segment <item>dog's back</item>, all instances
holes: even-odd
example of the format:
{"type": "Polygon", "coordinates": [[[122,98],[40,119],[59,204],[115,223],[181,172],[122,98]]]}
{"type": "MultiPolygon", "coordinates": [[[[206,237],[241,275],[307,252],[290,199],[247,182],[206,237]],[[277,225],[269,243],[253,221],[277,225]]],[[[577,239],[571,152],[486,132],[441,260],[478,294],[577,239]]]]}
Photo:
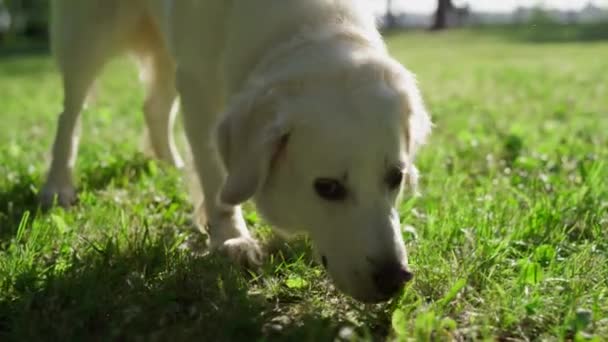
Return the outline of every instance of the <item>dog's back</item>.
{"type": "Polygon", "coordinates": [[[112,56],[126,50],[142,51],[149,48],[151,44],[158,44],[161,37],[159,27],[160,18],[158,16],[161,11],[162,0],[53,0],[51,4],[51,39],[53,52],[59,63],[60,67],[72,62],[74,58],[79,58],[84,49],[94,49],[86,54],[112,56]]]}

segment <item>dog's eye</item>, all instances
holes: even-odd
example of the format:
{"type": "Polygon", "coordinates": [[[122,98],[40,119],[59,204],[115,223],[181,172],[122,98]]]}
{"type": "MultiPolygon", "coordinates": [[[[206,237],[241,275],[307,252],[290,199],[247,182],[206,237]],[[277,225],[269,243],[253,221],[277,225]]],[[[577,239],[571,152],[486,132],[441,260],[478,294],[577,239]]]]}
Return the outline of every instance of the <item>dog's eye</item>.
{"type": "Polygon", "coordinates": [[[403,172],[399,169],[395,168],[388,173],[385,180],[390,189],[393,190],[397,189],[401,184],[403,179],[403,172]]]}
{"type": "Polygon", "coordinates": [[[340,201],[345,199],[347,194],[346,188],[337,180],[326,178],[322,178],[315,180],[314,185],[315,190],[318,195],[324,199],[330,201],[340,201]]]}

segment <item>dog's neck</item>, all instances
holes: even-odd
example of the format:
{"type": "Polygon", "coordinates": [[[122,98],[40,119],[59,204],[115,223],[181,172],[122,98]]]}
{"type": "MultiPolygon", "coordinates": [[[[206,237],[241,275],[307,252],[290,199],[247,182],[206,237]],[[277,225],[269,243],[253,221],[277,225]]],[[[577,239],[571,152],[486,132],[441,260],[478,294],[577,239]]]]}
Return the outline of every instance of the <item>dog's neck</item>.
{"type": "Polygon", "coordinates": [[[280,63],[284,63],[289,59],[296,57],[298,53],[307,48],[311,48],[315,45],[321,45],[329,43],[347,42],[365,47],[372,47],[385,49],[384,45],[380,37],[371,36],[368,32],[365,32],[354,27],[338,23],[334,23],[320,28],[306,27],[302,28],[299,33],[294,36],[286,42],[280,44],[275,48],[271,50],[264,56],[251,73],[251,77],[256,77],[256,74],[263,74],[268,69],[280,63]]]}
{"type": "Polygon", "coordinates": [[[264,55],[249,75],[241,90],[241,91],[265,84],[278,84],[287,83],[291,80],[299,80],[296,82],[317,81],[322,81],[335,76],[336,72],[344,68],[344,60],[357,58],[352,51],[374,51],[373,55],[386,55],[386,48],[379,34],[375,35],[352,26],[341,23],[333,23],[325,26],[313,28],[309,27],[302,28],[297,34],[264,55]]]}

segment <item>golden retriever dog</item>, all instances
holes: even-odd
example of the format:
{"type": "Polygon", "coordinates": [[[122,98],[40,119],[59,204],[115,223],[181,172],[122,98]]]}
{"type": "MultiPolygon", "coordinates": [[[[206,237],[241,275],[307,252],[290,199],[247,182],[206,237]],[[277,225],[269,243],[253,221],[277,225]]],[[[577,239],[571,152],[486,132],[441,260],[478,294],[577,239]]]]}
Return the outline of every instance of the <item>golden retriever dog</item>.
{"type": "Polygon", "coordinates": [[[78,148],[79,117],[89,90],[106,62],[120,53],[131,53],[138,63],[146,93],[144,108],[149,143],[157,157],[180,168],[184,164],[173,141],[174,103],[179,95],[185,130],[204,200],[205,226],[212,250],[221,250],[237,262],[258,262],[261,250],[247,228],[239,205],[252,198],[263,217],[282,235],[309,234],[317,256],[339,289],[364,303],[386,301],[396,294],[412,276],[408,268],[399,217],[396,207],[403,189],[416,183],[415,153],[429,132],[431,124],[413,75],[390,56],[375,24],[374,14],[364,0],[53,0],[52,5],[52,50],[63,78],[64,102],[52,151],[52,163],[40,197],[43,206],[72,204],[76,196],[72,175],[78,148]]]}

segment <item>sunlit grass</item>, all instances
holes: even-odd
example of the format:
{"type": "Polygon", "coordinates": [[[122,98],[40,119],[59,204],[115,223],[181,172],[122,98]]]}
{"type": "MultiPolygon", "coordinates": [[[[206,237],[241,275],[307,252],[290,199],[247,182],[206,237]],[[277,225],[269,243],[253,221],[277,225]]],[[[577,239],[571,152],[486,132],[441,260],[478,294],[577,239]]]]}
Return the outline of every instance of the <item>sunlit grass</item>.
{"type": "Polygon", "coordinates": [[[274,240],[250,206],[246,218],[266,240],[272,253],[259,273],[251,274],[234,267],[221,258],[193,252],[183,246],[203,247],[204,240],[190,221],[191,207],[178,172],[143,157],[138,151],[142,129],[141,94],[135,71],[125,59],[112,64],[100,83],[96,102],[84,113],[83,141],[78,165],[79,205],[67,211],[56,209],[44,215],[38,211],[35,199],[43,174],[61,102],[60,82],[50,59],[44,55],[3,57],[0,64],[0,340],[168,339],[181,340],[279,339],[330,340],[339,335],[373,338],[584,338],[608,339],[608,66],[608,44],[602,41],[572,42],[563,39],[534,44],[524,35],[509,35],[497,29],[481,35],[469,30],[433,35],[422,33],[391,35],[388,42],[394,54],[416,73],[436,125],[432,138],[419,157],[422,198],[407,199],[400,210],[407,229],[403,232],[416,278],[400,297],[386,305],[362,306],[334,291],[321,268],[313,262],[308,244],[304,240],[288,244],[274,240]]]}

